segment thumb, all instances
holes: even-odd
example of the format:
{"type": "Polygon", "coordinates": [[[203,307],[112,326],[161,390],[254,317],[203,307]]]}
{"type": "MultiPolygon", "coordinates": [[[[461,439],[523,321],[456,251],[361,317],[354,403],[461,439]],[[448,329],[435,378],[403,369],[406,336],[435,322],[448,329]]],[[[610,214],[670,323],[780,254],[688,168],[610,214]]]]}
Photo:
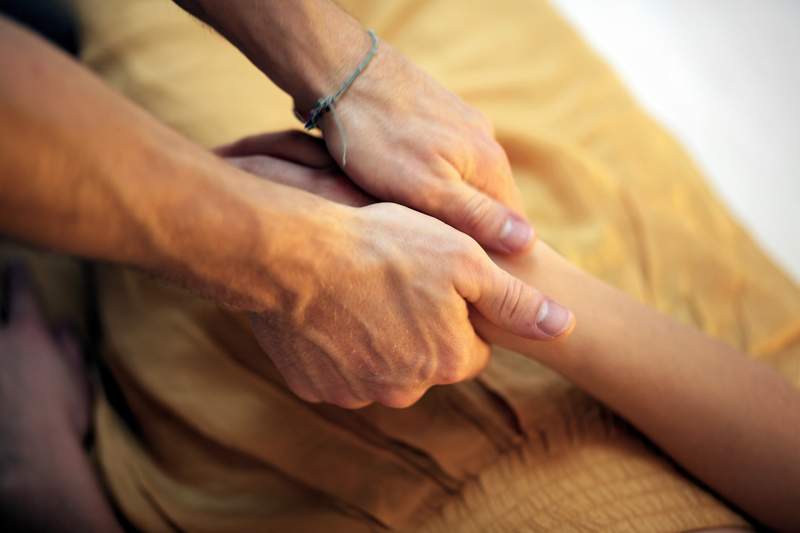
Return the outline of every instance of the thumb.
{"type": "Polygon", "coordinates": [[[482,316],[492,323],[518,336],[540,340],[552,340],[570,333],[575,323],[574,315],[567,309],[517,278],[511,275],[495,264],[487,256],[485,272],[479,273],[480,277],[477,287],[473,288],[473,293],[461,293],[482,316]]]}
{"type": "Polygon", "coordinates": [[[517,253],[530,248],[535,239],[533,229],[523,216],[513,211],[505,205],[462,181],[443,181],[434,207],[437,212],[431,214],[472,237],[483,246],[502,253],[517,253]]]}

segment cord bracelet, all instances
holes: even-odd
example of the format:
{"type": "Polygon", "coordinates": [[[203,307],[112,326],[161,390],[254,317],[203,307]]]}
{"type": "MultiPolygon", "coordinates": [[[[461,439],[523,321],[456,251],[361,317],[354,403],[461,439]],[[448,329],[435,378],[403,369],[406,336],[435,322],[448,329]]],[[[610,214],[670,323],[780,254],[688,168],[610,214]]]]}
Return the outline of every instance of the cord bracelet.
{"type": "Polygon", "coordinates": [[[343,147],[342,162],[343,167],[346,163],[347,141],[344,130],[338,120],[335,109],[335,104],[352,85],[357,78],[367,67],[377,52],[379,41],[373,30],[367,30],[371,40],[371,45],[370,49],[349,77],[345,80],[336,93],[318,99],[305,118],[295,109],[295,116],[303,123],[306,130],[311,130],[317,128],[322,116],[327,112],[331,111],[337,128],[342,138],[343,147]]]}

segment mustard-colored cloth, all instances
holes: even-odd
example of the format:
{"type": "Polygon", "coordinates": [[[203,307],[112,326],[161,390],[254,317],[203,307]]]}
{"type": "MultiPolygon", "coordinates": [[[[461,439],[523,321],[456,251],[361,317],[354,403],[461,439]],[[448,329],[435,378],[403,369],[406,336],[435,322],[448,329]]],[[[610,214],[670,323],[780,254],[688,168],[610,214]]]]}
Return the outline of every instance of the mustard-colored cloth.
{"type": "MultiPolygon", "coordinates": [[[[477,381],[432,389],[414,408],[395,410],[374,406],[356,412],[304,403],[288,392],[241,317],[129,271],[108,267],[101,275],[101,308],[106,334],[105,358],[124,400],[125,409],[101,397],[97,415],[100,463],[116,504],[137,527],[150,531],[368,531],[388,528],[432,531],[674,531],[745,523],[741,517],[687,477],[616,416],[553,373],[513,353],[496,350],[490,367],[477,381]]],[[[800,290],[770,263],[716,199],[678,144],[636,106],[613,74],[546,2],[527,0],[468,2],[457,0],[341,1],[347,10],[492,119],[540,235],[578,265],[667,313],[764,359],[800,386],[800,290]]],[[[248,134],[297,126],[289,100],[224,40],[165,0],[74,0],[82,18],[85,62],[116,87],[165,122],[207,147],[248,134]]]]}

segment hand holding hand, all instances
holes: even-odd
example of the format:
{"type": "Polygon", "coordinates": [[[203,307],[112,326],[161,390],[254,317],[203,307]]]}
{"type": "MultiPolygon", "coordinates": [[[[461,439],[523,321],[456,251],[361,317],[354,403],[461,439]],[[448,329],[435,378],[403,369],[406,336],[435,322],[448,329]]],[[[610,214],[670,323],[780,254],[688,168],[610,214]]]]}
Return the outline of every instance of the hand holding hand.
{"type": "Polygon", "coordinates": [[[304,189],[359,208],[347,208],[338,223],[319,230],[312,243],[299,241],[281,253],[283,265],[272,269],[278,291],[277,304],[251,309],[251,320],[258,339],[294,392],[308,401],[324,401],[354,409],[376,401],[395,408],[412,405],[431,385],[453,383],[475,376],[487,364],[489,351],[485,342],[477,336],[469,321],[470,306],[493,323],[526,338],[549,340],[568,333],[574,320],[568,311],[495,265],[475,240],[439,221],[396,204],[376,203],[350,183],[338,170],[317,139],[294,131],[249,138],[218,150],[230,163],[267,179],[304,189]]]}

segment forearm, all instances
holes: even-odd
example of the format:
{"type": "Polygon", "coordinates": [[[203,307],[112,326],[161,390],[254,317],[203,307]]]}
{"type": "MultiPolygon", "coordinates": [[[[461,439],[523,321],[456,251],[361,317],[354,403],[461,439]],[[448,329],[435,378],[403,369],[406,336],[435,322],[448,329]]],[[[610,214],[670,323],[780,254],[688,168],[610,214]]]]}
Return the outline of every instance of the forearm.
{"type": "Polygon", "coordinates": [[[800,394],[775,371],[688,327],[676,323],[571,266],[545,246],[537,245],[534,255],[500,263],[522,279],[547,291],[574,311],[578,324],[571,337],[551,343],[533,343],[482,324],[482,329],[496,343],[506,345],[549,366],[629,420],[690,472],[756,517],[778,527],[797,526],[800,516],[795,506],[800,487],[800,394]]]}
{"type": "Polygon", "coordinates": [[[204,282],[226,284],[219,276],[235,276],[234,258],[277,245],[287,233],[287,223],[296,234],[300,233],[298,217],[319,212],[307,194],[257,179],[230,166],[163,125],[101,83],[87,71],[33,35],[6,20],[0,19],[0,120],[9,133],[0,140],[0,233],[33,243],[77,255],[128,264],[159,274],[187,283],[204,282]]]}
{"type": "Polygon", "coordinates": [[[178,5],[215,28],[234,44],[275,83],[294,98],[299,110],[307,112],[317,99],[335,90],[358,63],[369,48],[369,38],[359,23],[330,0],[174,0],[178,5]]]}
{"type": "Polygon", "coordinates": [[[12,135],[5,135],[0,145],[0,229],[7,235],[64,251],[96,258],[147,266],[162,259],[164,243],[159,242],[168,223],[156,214],[176,211],[164,205],[170,201],[178,203],[179,188],[186,187],[211,158],[198,149],[194,151],[176,135],[124,100],[68,58],[25,30],[0,18],[0,69],[4,74],[0,83],[0,120],[12,135]]]}

